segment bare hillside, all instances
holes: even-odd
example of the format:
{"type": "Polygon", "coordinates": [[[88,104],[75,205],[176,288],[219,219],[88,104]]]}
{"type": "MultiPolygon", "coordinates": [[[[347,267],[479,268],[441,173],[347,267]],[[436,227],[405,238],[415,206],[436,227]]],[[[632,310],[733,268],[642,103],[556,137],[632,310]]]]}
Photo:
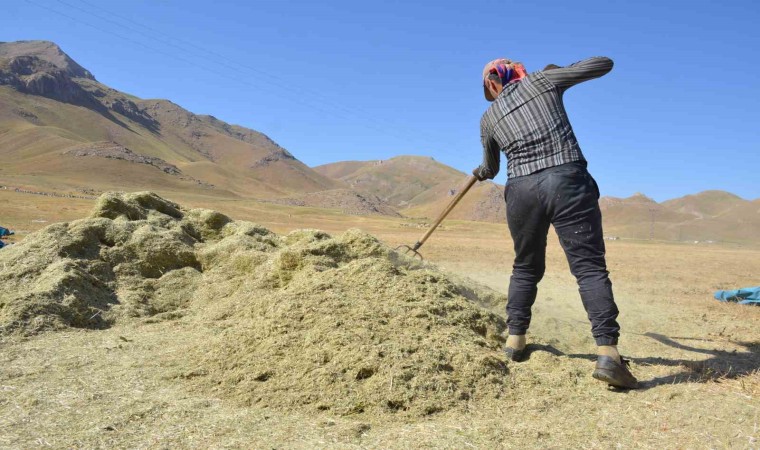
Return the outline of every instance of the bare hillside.
{"type": "MultiPolygon", "coordinates": [[[[734,242],[739,243],[760,242],[760,200],[748,201],[728,192],[715,190],[698,193],[659,203],[639,192],[628,198],[602,197],[600,203],[604,218],[605,235],[629,239],[662,240],[692,242],[734,242]]],[[[316,171],[346,183],[358,191],[372,194],[386,201],[406,216],[433,219],[440,213],[462,187],[468,175],[428,157],[400,156],[388,160],[339,162],[315,167],[316,171]]],[[[450,219],[470,220],[503,223],[506,216],[503,187],[490,182],[476,184],[449,216],[450,219]]]]}
{"type": "Polygon", "coordinates": [[[59,189],[93,188],[98,190],[113,189],[205,190],[223,196],[281,197],[294,194],[341,188],[346,186],[312,170],[264,134],[242,127],[228,124],[209,115],[197,115],[167,100],[143,100],[103,85],[53,43],[42,41],[0,42],[0,144],[3,150],[4,170],[9,177],[8,183],[24,184],[29,182],[29,175],[34,174],[34,183],[59,189]],[[130,157],[92,157],[93,153],[80,150],[90,145],[129,149],[130,157]],[[162,161],[161,165],[145,164],[144,161],[162,161]],[[167,165],[174,167],[170,172],[162,169],[167,165]]]}
{"type": "Polygon", "coordinates": [[[735,242],[740,243],[760,241],[760,210],[751,202],[724,191],[707,191],[659,203],[640,194],[624,199],[605,197],[600,200],[605,222],[605,230],[607,234],[629,238],[683,241],[692,242],[735,242]]]}
{"type": "Polygon", "coordinates": [[[689,195],[679,198],[666,201],[662,204],[672,210],[693,215],[699,217],[716,217],[728,213],[737,207],[742,207],[747,206],[750,202],[728,192],[716,190],[704,191],[694,195],[689,195]]]}
{"type": "MultiPolygon", "coordinates": [[[[344,182],[356,190],[374,195],[387,202],[406,216],[435,218],[459,191],[468,175],[428,157],[416,156],[399,156],[387,160],[339,162],[315,167],[316,171],[344,182]]],[[[503,187],[490,182],[478,183],[449,216],[454,219],[496,222],[503,221],[505,216],[505,209],[503,199],[503,187]]]]}
{"type": "Polygon", "coordinates": [[[368,161],[363,163],[354,161],[350,162],[330,164],[314,168],[319,172],[325,174],[331,174],[358,190],[376,195],[390,204],[397,207],[403,208],[413,204],[416,197],[432,188],[443,185],[451,187],[463,179],[464,175],[456,169],[440,163],[429,157],[417,156],[400,156],[385,160],[368,161]]]}

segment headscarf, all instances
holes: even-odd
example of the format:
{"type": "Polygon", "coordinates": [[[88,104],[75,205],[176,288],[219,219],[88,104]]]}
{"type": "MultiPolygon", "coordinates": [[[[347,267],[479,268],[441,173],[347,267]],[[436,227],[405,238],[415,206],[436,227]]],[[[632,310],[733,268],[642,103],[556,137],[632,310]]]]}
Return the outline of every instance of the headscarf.
{"type": "Polygon", "coordinates": [[[494,101],[485,85],[485,81],[490,74],[494,73],[498,75],[503,87],[510,83],[514,83],[519,81],[527,75],[526,71],[523,64],[519,62],[514,62],[505,58],[498,58],[486,64],[483,70],[482,76],[484,87],[484,91],[485,97],[490,101],[494,101]]]}

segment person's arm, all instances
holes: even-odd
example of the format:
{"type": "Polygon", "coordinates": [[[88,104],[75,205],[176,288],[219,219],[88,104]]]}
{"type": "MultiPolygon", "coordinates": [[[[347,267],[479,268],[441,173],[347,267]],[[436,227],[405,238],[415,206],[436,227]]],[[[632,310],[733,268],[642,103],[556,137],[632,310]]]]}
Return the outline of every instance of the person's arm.
{"type": "Polygon", "coordinates": [[[610,58],[604,57],[592,57],[565,67],[551,68],[542,72],[547,79],[561,90],[565,90],[579,83],[600,77],[610,72],[613,66],[613,62],[610,58]]]}
{"type": "Polygon", "coordinates": [[[498,173],[500,169],[500,151],[494,140],[489,135],[483,123],[481,125],[481,140],[483,148],[483,161],[480,166],[474,169],[472,173],[479,181],[483,181],[487,179],[493,179],[498,173]]]}

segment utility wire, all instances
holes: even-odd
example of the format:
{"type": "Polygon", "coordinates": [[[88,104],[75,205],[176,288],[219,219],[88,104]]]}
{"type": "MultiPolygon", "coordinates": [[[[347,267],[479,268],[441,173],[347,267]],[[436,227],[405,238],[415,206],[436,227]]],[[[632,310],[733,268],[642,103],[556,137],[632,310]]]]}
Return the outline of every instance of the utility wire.
{"type": "MultiPolygon", "coordinates": [[[[265,91],[261,86],[246,80],[231,76],[227,73],[212,69],[194,61],[163,50],[107,29],[98,26],[55,9],[29,0],[25,0],[29,3],[67,18],[75,22],[80,23],[104,33],[112,35],[152,51],[172,58],[214,74],[251,87],[260,91],[265,91]]],[[[272,79],[263,81],[269,84],[281,88],[278,92],[282,95],[291,98],[294,102],[319,112],[343,119],[352,120],[358,113],[361,118],[369,115],[365,113],[361,113],[333,104],[344,111],[330,111],[324,107],[326,102],[315,103],[303,99],[318,97],[314,92],[301,89],[304,95],[294,95],[290,93],[295,87],[284,83],[280,78],[250,66],[242,66],[272,79]]],[[[99,19],[104,20],[136,33],[144,38],[166,44],[183,52],[192,54],[195,53],[175,44],[161,41],[140,31],[72,4],[63,1],[56,0],[60,3],[88,14],[99,19]]],[[[360,123],[364,127],[389,137],[409,141],[408,137],[395,133],[389,133],[389,129],[376,126],[376,121],[360,123]]],[[[187,44],[204,52],[237,64],[242,65],[231,59],[189,43],[187,44]]],[[[222,62],[225,67],[245,75],[249,75],[238,68],[222,62]]],[[[141,24],[140,26],[161,35],[169,36],[141,24]]],[[[174,38],[173,39],[183,42],[188,42],[174,38]]],[[[391,130],[399,127],[391,126],[391,130]]]]}
{"type": "MultiPolygon", "coordinates": [[[[367,117],[373,117],[373,122],[391,129],[403,128],[397,124],[379,118],[365,110],[349,107],[333,101],[331,97],[321,94],[317,91],[304,89],[298,85],[294,85],[284,78],[276,76],[257,67],[251,66],[217,52],[201,47],[190,41],[176,37],[138,22],[127,17],[117,14],[84,0],[78,1],[111,16],[136,25],[143,29],[200,51],[215,58],[217,62],[226,61],[238,67],[232,66],[226,63],[221,64],[242,74],[250,75],[237,67],[256,73],[269,79],[268,83],[292,91],[297,91],[306,96],[319,100],[320,104],[332,107],[357,118],[363,119],[367,117]]],[[[437,139],[423,130],[414,130],[415,135],[420,136],[426,140],[425,144],[437,139]]],[[[169,44],[174,47],[191,54],[194,53],[180,46],[169,44]]],[[[110,22],[133,31],[133,29],[117,22],[111,21],[110,22]]],[[[87,13],[94,14],[89,11],[77,8],[87,13]]],[[[71,6],[62,0],[56,0],[62,3],[71,6]]],[[[400,133],[393,135],[401,137],[400,133]]]]}
{"type": "MultiPolygon", "coordinates": [[[[252,87],[257,90],[264,91],[262,87],[254,84],[247,81],[232,77],[226,73],[214,70],[177,55],[143,43],[118,33],[110,31],[88,22],[81,20],[59,11],[34,2],[30,0],[25,0],[29,3],[67,18],[73,21],[90,27],[104,33],[112,35],[147,49],[204,70],[208,72],[252,87]]],[[[321,108],[317,105],[312,104],[310,105],[301,99],[298,99],[299,102],[325,113],[330,114],[330,112],[321,108]]]]}
{"type": "MultiPolygon", "coordinates": [[[[177,42],[212,56],[218,60],[227,61],[235,65],[263,76],[275,81],[267,81],[275,85],[292,90],[296,90],[311,97],[315,97],[327,103],[348,113],[366,115],[366,112],[356,109],[349,108],[341,104],[332,102],[330,98],[315,92],[306,90],[298,86],[294,86],[285,79],[262,70],[256,67],[244,64],[237,60],[228,57],[224,55],[197,45],[190,41],[179,38],[150,27],[124,16],[117,14],[84,0],[78,0],[82,3],[98,10],[106,14],[119,19],[136,25],[145,30],[163,37],[177,42]]],[[[134,31],[135,30],[122,24],[95,14],[90,11],[82,9],[61,0],[57,0],[58,2],[78,9],[84,12],[106,20],[117,25],[134,31]]],[[[172,44],[168,44],[183,51],[188,52],[186,48],[172,44]]],[[[225,66],[233,69],[239,71],[236,67],[225,64],[225,66]]]]}
{"type": "MultiPolygon", "coordinates": [[[[373,115],[364,110],[350,107],[334,102],[332,98],[315,91],[302,88],[298,85],[294,85],[284,78],[275,75],[256,67],[246,64],[217,52],[202,47],[190,41],[173,36],[169,34],[108,10],[85,0],[78,0],[79,2],[110,16],[135,25],[141,28],[164,38],[172,40],[186,46],[202,52],[215,58],[217,62],[221,60],[228,62],[243,69],[253,72],[269,79],[268,83],[293,91],[297,91],[312,98],[316,98],[322,103],[359,118],[373,117],[373,115]]],[[[427,143],[436,140],[433,136],[423,130],[414,130],[414,134],[423,137],[427,143]]],[[[374,117],[374,122],[392,129],[399,129],[399,125],[374,117]]],[[[135,31],[134,29],[120,23],[96,15],[90,11],[80,8],[76,9],[98,17],[125,28],[135,31]]],[[[179,46],[170,44],[174,47],[189,53],[193,52],[179,46]]],[[[232,66],[222,63],[227,67],[242,73],[247,74],[232,66]]],[[[74,6],[62,0],[57,0],[58,2],[74,7],[74,6]]]]}
{"type": "MultiPolygon", "coordinates": [[[[88,10],[61,0],[55,0],[60,3],[71,8],[84,12],[84,13],[126,29],[127,31],[137,32],[135,29],[124,25],[123,24],[98,14],[96,14],[88,10]]],[[[274,77],[270,78],[277,78],[273,81],[265,81],[268,83],[272,84],[277,87],[284,88],[292,88],[285,80],[274,77]]],[[[192,53],[185,48],[167,41],[162,41],[163,44],[167,45],[186,53],[192,53]]],[[[220,63],[224,66],[237,72],[242,73],[237,67],[224,63],[220,63]]],[[[138,32],[143,38],[147,37],[152,40],[156,40],[149,36],[146,36],[144,32],[138,32]]],[[[164,33],[158,32],[159,35],[169,37],[164,33]]],[[[153,30],[143,25],[141,27],[149,30],[153,30]]],[[[89,5],[87,2],[82,2],[89,5]]],[[[259,71],[258,71],[260,73],[264,73],[259,71]]]]}

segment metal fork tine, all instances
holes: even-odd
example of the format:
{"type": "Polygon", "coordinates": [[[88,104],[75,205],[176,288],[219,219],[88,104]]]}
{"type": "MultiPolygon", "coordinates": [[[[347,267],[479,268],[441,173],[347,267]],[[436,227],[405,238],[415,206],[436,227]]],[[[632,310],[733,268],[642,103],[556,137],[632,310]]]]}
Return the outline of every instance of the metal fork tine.
{"type": "Polygon", "coordinates": [[[400,249],[405,249],[402,254],[408,255],[409,252],[412,252],[414,255],[411,257],[419,257],[422,262],[424,259],[423,257],[418,251],[411,247],[407,245],[401,245],[397,247],[396,246],[395,251],[400,251],[400,249]]]}
{"type": "Polygon", "coordinates": [[[479,179],[473,175],[468,178],[464,188],[462,190],[448,205],[440,214],[434,223],[422,237],[420,240],[415,243],[413,248],[407,245],[401,245],[396,248],[396,252],[400,249],[407,249],[403,252],[407,254],[411,251],[416,256],[420,258],[420,260],[424,260],[421,254],[417,251],[425,242],[440,224],[449,213],[457,204],[469,190],[479,179]]]}

